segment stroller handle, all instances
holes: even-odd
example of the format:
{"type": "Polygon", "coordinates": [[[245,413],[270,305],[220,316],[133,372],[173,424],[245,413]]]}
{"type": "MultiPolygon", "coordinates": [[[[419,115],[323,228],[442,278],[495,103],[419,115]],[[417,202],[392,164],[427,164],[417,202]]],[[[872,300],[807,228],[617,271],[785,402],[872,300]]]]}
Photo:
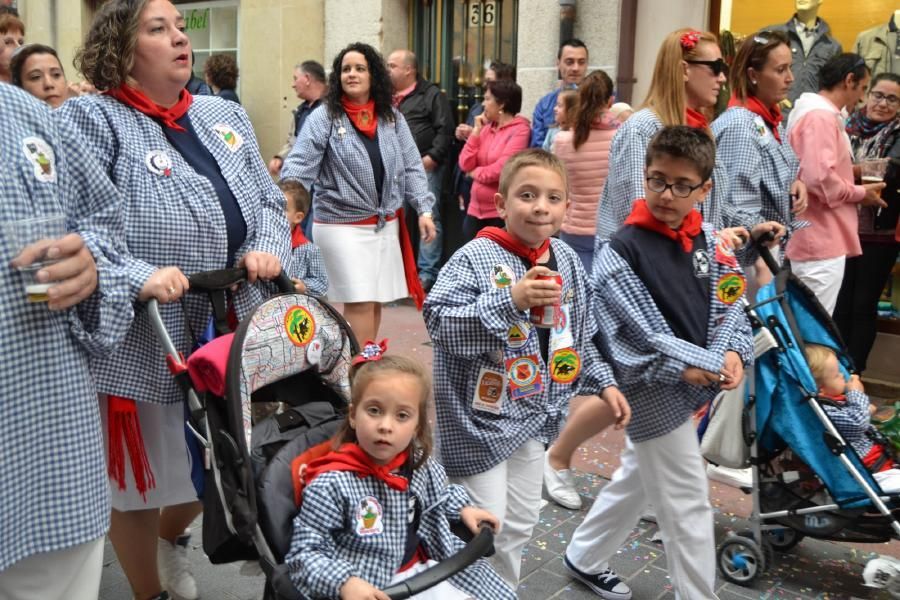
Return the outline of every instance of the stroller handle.
{"type": "Polygon", "coordinates": [[[494,535],[493,529],[488,525],[483,523],[478,534],[457,553],[434,566],[406,580],[399,582],[384,589],[383,592],[393,600],[405,600],[421,592],[438,584],[466,568],[485,555],[493,545],[494,535]]]}
{"type": "MultiPolygon", "coordinates": [[[[245,267],[198,272],[187,276],[190,286],[190,291],[203,292],[226,290],[239,283],[246,281],[248,274],[245,267]]],[[[283,269],[273,281],[281,293],[293,293],[295,289],[293,284],[283,269]]]]}
{"type": "Polygon", "coordinates": [[[775,240],[775,234],[771,231],[767,231],[755,238],[754,243],[756,249],[773,276],[778,273],[781,267],[774,258],[767,244],[775,240]]]}

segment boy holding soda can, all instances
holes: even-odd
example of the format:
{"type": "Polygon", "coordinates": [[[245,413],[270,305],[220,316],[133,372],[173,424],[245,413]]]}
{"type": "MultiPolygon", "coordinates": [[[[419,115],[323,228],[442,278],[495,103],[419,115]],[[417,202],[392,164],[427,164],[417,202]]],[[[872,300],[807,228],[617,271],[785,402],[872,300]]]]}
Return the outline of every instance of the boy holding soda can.
{"type": "Polygon", "coordinates": [[[436,428],[438,454],[452,482],[464,485],[475,504],[496,514],[501,521],[492,559],[499,574],[514,587],[518,584],[522,551],[538,521],[541,497],[544,446],[557,437],[573,395],[593,395],[588,401],[607,403],[619,429],[627,424],[630,414],[627,402],[617,388],[611,367],[601,358],[591,339],[597,328],[591,312],[591,295],[581,261],[568,245],[550,237],[559,230],[568,205],[566,171],[560,160],[544,150],[530,149],[515,155],[504,165],[495,202],[506,229],[489,227],[455,253],[444,266],[424,305],[424,318],[434,345],[436,428]]]}

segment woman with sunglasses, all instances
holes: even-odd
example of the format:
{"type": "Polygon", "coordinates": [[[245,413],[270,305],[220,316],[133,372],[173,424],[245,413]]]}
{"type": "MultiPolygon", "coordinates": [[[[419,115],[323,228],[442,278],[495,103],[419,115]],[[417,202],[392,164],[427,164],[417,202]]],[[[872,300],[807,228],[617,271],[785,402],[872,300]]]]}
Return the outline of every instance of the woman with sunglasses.
{"type": "Polygon", "coordinates": [[[882,192],[882,198],[887,204],[886,208],[863,207],[859,213],[859,233],[862,255],[847,259],[834,317],[857,370],[863,372],[876,335],[877,304],[884,284],[896,261],[900,247],[897,236],[900,211],[900,146],[900,76],[887,72],[875,76],[869,90],[866,105],[852,114],[846,127],[857,163],[867,159],[891,158],[884,179],[886,186],[882,192]]]}
{"type": "MultiPolygon", "coordinates": [[[[612,236],[630,213],[635,200],[644,197],[644,169],[645,153],[651,139],[664,126],[687,125],[708,130],[709,124],[703,112],[715,106],[721,86],[726,82],[725,73],[727,69],[714,34],[685,28],[666,35],[658,53],[650,87],[642,109],[630,117],[619,130],[613,141],[610,156],[611,170],[601,195],[595,248],[612,236]]],[[[699,207],[705,221],[719,227],[749,228],[755,224],[759,231],[774,230],[779,237],[784,231],[783,225],[773,222],[758,225],[752,214],[743,213],[735,207],[728,196],[728,174],[721,160],[717,160],[712,178],[713,188],[707,200],[699,207]]]]}
{"type": "MultiPolygon", "coordinates": [[[[806,209],[807,202],[806,186],[797,179],[799,162],[790,145],[784,142],[784,129],[779,103],[787,96],[794,78],[791,70],[792,54],[788,39],[782,32],[765,31],[747,38],[740,47],[731,70],[732,97],[725,112],[716,119],[711,128],[716,140],[717,155],[728,171],[730,197],[735,206],[745,214],[751,215],[754,224],[774,220],[788,227],[794,216],[806,209]]],[[[766,282],[770,276],[763,262],[758,260],[756,266],[746,268],[751,298],[758,287],[766,282]]]]}

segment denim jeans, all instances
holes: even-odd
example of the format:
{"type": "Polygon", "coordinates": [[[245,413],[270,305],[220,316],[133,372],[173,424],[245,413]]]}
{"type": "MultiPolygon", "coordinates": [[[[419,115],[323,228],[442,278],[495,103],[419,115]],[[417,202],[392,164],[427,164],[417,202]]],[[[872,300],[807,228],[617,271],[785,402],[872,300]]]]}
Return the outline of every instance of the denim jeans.
{"type": "Polygon", "coordinates": [[[432,171],[426,172],[429,188],[435,198],[432,214],[436,229],[435,239],[428,243],[420,242],[417,261],[419,276],[422,281],[429,281],[433,283],[437,277],[441,264],[443,244],[442,227],[440,215],[441,189],[445,165],[440,165],[432,171]]]}

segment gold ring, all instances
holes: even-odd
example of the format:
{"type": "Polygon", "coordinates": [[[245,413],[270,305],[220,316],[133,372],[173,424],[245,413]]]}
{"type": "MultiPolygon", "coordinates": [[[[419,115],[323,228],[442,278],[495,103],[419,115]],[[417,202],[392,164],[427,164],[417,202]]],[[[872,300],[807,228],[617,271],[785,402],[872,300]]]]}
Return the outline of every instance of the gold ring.
{"type": "Polygon", "coordinates": [[[171,295],[175,295],[176,291],[177,290],[173,287],[169,287],[168,289],[168,293],[171,295]]]}

